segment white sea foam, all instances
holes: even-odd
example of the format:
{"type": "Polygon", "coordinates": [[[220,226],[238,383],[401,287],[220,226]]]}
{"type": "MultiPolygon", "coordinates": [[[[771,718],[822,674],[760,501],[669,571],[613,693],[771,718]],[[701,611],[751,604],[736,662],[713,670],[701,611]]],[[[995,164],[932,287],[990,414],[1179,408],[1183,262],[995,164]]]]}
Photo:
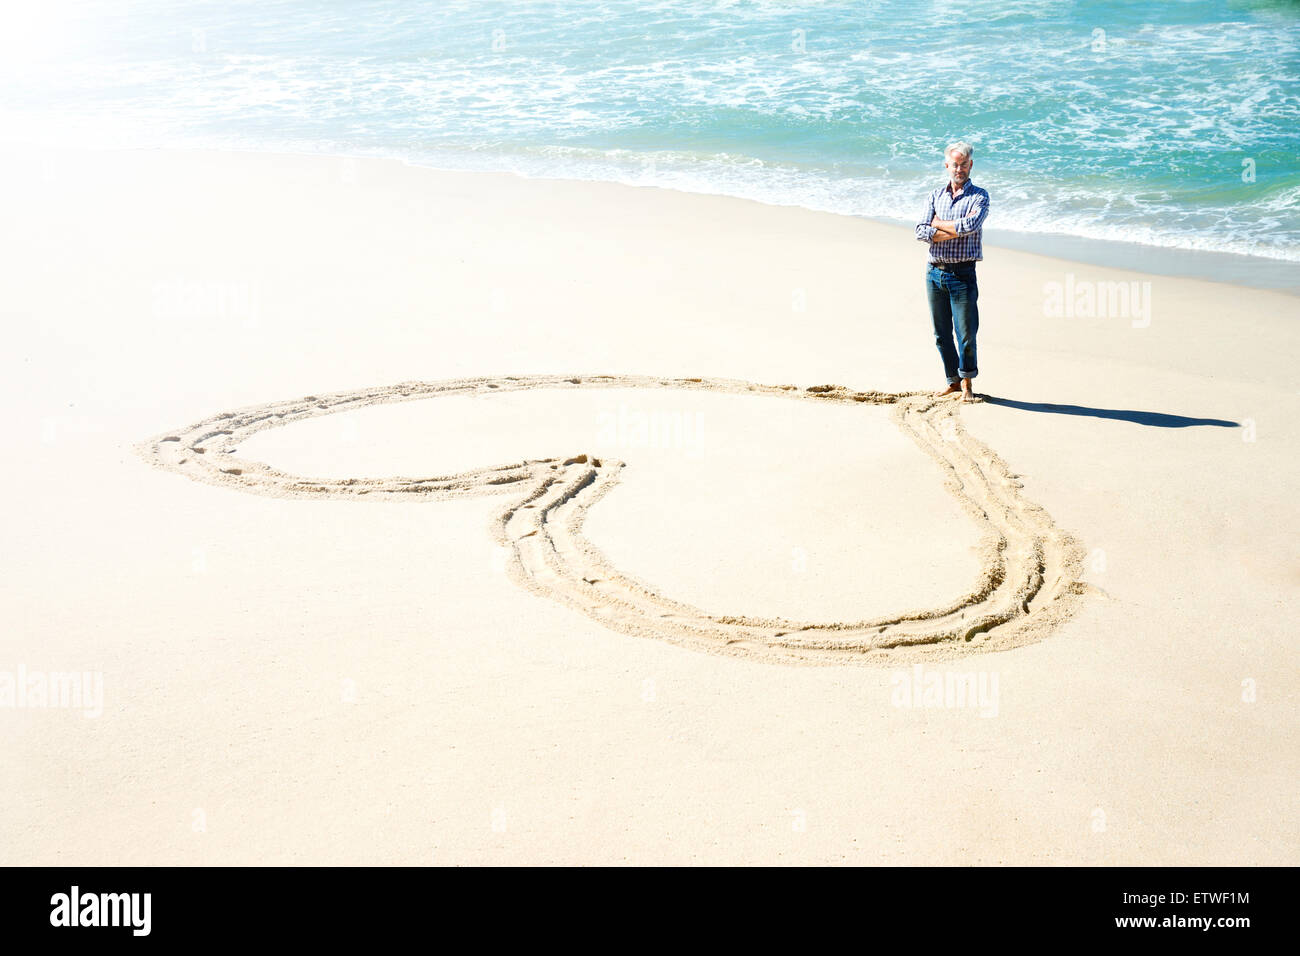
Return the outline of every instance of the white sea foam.
{"type": "Polygon", "coordinates": [[[79,10],[75,28],[31,47],[60,53],[1,61],[0,135],[8,140],[119,146],[196,146],[393,156],[442,168],[504,169],[525,175],[620,181],[908,221],[939,174],[937,148],[953,137],[977,144],[976,180],[994,191],[993,226],[1189,249],[1211,249],[1295,261],[1300,254],[1300,200],[1293,182],[1300,145],[1300,31],[1287,15],[1207,0],[1194,13],[1154,7],[1137,16],[1119,0],[1077,7],[1057,0],[970,0],[959,10],[967,43],[946,41],[954,10],[946,4],[840,0],[814,5],[776,0],[650,0],[643,2],[456,0],[417,6],[386,0],[324,12],[291,6],[198,8],[179,0],[148,17],[120,19],[110,3],[79,10]]]}

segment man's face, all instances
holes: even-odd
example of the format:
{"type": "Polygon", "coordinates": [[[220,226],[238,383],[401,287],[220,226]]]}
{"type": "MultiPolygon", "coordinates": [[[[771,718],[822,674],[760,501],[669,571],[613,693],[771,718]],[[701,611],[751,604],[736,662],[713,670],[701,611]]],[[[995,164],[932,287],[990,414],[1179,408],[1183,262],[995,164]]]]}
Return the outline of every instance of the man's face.
{"type": "Polygon", "coordinates": [[[967,181],[973,162],[972,158],[953,151],[946,157],[945,167],[948,171],[950,179],[954,186],[960,187],[967,181]]]}

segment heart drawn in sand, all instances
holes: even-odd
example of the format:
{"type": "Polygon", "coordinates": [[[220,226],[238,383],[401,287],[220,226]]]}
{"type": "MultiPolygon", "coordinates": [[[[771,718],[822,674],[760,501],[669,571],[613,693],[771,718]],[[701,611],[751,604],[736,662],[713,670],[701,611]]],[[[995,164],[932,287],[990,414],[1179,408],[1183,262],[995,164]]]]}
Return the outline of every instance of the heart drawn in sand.
{"type": "Polygon", "coordinates": [[[892,393],[855,391],[839,386],[770,386],[723,379],[596,376],[517,376],[408,383],[278,402],[227,412],[139,444],[136,450],[153,464],[200,481],[269,496],[424,500],[476,495],[505,495],[508,501],[492,522],[492,535],[507,549],[510,578],[525,588],[572,607],[611,629],[704,650],[784,663],[889,663],[940,658],[977,651],[1003,650],[1040,639],[1072,615],[1087,587],[1080,579],[1084,550],[1040,507],[1022,498],[1020,483],[999,457],[963,429],[956,403],[922,392],[892,393]],[[261,463],[238,458],[233,451],[253,433],[310,418],[379,404],[475,393],[585,387],[694,389],[808,401],[891,406],[894,421],[943,471],[946,486],[981,529],[980,572],[968,592],[943,605],[864,620],[813,622],[708,613],[671,599],[620,573],[581,533],[586,511],[618,484],[623,462],[584,455],[541,459],[435,477],[376,479],[317,479],[286,474],[261,463]]]}

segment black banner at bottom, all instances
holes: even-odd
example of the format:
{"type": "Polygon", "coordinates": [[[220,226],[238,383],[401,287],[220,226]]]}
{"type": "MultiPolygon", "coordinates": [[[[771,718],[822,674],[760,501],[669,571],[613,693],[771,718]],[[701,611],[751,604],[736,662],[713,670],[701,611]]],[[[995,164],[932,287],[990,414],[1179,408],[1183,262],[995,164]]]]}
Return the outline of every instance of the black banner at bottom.
{"type": "Polygon", "coordinates": [[[1288,924],[1283,908],[1292,874],[1286,869],[1221,868],[1003,869],[835,869],[817,873],[794,869],[629,870],[274,868],[8,868],[0,901],[0,931],[7,942],[73,943],[79,947],[166,942],[320,941],[326,943],[401,941],[414,932],[462,927],[495,942],[515,929],[531,939],[593,936],[608,945],[700,943],[699,935],[720,939],[795,933],[805,942],[833,931],[865,945],[898,935],[919,945],[1091,939],[1167,941],[1180,946],[1199,939],[1220,946],[1271,938],[1288,924]]]}

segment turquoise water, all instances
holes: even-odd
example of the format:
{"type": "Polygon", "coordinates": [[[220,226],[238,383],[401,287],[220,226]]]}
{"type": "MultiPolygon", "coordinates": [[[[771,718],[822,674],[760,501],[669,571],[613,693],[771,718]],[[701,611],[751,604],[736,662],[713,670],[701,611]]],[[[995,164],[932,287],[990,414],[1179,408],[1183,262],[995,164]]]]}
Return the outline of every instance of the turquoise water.
{"type": "Polygon", "coordinates": [[[392,156],[443,168],[515,170],[526,175],[610,180],[740,196],[845,213],[906,220],[919,215],[925,191],[942,181],[941,146],[958,136],[976,144],[974,180],[992,192],[989,227],[1300,261],[1300,3],[1194,0],[1145,5],[1119,2],[781,2],[706,0],[359,2],[54,2],[6,15],[0,37],[0,137],[8,141],[126,146],[208,146],[392,156]]]}

